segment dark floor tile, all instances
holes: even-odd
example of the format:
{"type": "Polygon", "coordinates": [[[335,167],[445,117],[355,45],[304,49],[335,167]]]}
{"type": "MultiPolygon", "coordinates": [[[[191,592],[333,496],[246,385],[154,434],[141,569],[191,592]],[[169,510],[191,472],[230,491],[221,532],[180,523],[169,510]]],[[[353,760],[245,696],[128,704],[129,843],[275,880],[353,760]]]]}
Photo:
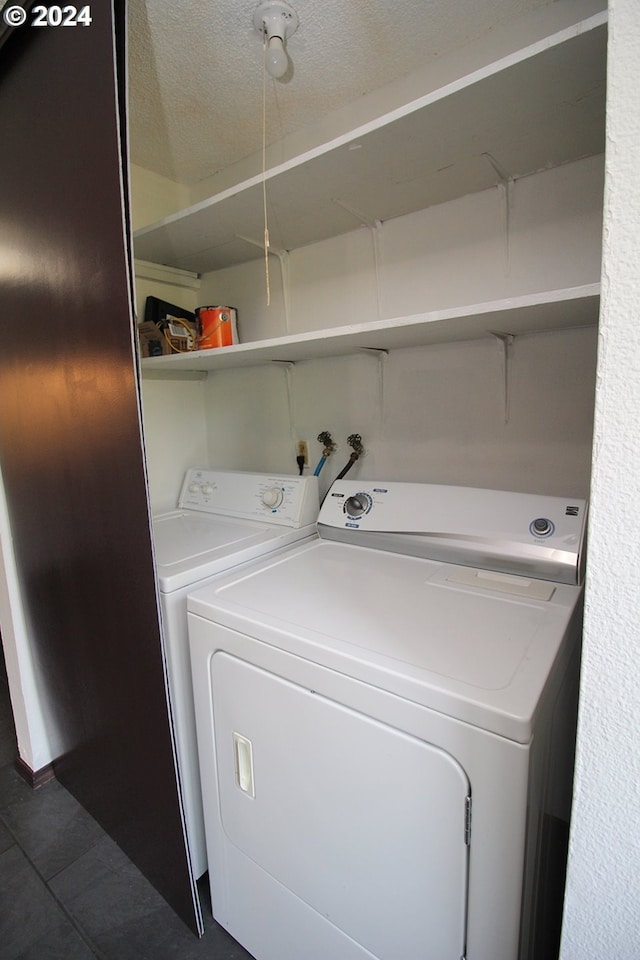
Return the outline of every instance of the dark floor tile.
{"type": "Polygon", "coordinates": [[[0,663],[0,767],[17,759],[18,754],[12,710],[5,668],[3,659],[0,663]]]}
{"type": "Polygon", "coordinates": [[[253,960],[212,918],[208,905],[208,892],[202,891],[206,930],[204,938],[198,940],[136,868],[110,839],[105,837],[81,858],[50,881],[50,887],[88,940],[109,960],[212,960],[253,960]]]}
{"type": "MultiPolygon", "coordinates": [[[[17,955],[16,960],[91,960],[102,959],[101,955],[94,952],[91,948],[82,938],[69,922],[65,920],[58,925],[50,928],[45,936],[21,953],[17,955]]],[[[0,948],[0,958],[2,953],[0,948]]]]}
{"type": "Polygon", "coordinates": [[[213,960],[254,960],[223,928],[214,922],[206,930],[203,938],[199,940],[189,931],[168,906],[162,906],[138,921],[116,924],[102,933],[96,942],[108,960],[213,960]]]}
{"type": "Polygon", "coordinates": [[[15,842],[13,837],[0,818],[0,854],[4,853],[15,842]]]}
{"type": "Polygon", "coordinates": [[[49,939],[53,932],[68,925],[67,919],[47,890],[44,884],[19,848],[13,845],[0,856],[0,960],[16,960],[41,941],[49,939]]]}
{"type": "Polygon", "coordinates": [[[50,879],[81,856],[103,837],[104,833],[98,824],[58,782],[53,780],[18,800],[5,806],[2,812],[4,821],[44,879],[50,879]]]}
{"type": "Polygon", "coordinates": [[[200,903],[203,920],[205,927],[214,923],[211,910],[211,901],[209,883],[208,873],[206,873],[196,881],[197,887],[197,891],[200,903]]]}
{"type": "Polygon", "coordinates": [[[249,954],[226,930],[214,921],[212,921],[212,927],[206,929],[205,934],[200,942],[202,951],[198,956],[216,957],[216,960],[254,960],[253,955],[249,954]]]}
{"type": "Polygon", "coordinates": [[[56,780],[34,791],[18,774],[13,764],[15,757],[6,707],[7,693],[3,687],[0,691],[0,960],[148,960],[252,960],[251,956],[211,918],[207,881],[199,882],[206,932],[199,941],[117,846],[56,780]]]}
{"type": "Polygon", "coordinates": [[[50,881],[51,890],[90,939],[97,942],[102,935],[116,924],[137,923],[166,903],[160,895],[147,881],[110,838],[105,836],[87,852],[50,881]]]}
{"type": "Polygon", "coordinates": [[[0,710],[0,766],[11,763],[17,759],[18,753],[13,724],[11,717],[6,716],[2,710],[0,710]]]}
{"type": "Polygon", "coordinates": [[[2,814],[6,809],[14,804],[22,802],[28,802],[34,791],[17,772],[12,763],[0,767],[0,814],[2,814]]]}

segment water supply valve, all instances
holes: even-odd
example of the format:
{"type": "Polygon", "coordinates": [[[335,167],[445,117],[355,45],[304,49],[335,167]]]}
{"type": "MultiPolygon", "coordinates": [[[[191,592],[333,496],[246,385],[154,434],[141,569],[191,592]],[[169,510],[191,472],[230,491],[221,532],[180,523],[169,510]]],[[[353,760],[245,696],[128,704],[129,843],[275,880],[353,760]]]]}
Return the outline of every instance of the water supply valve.
{"type": "Polygon", "coordinates": [[[332,440],[331,435],[328,431],[324,431],[319,433],[317,438],[318,442],[323,444],[322,456],[326,458],[334,452],[336,448],[336,443],[332,440]]]}
{"type": "Polygon", "coordinates": [[[347,439],[348,445],[352,447],[355,455],[354,460],[360,457],[365,453],[364,448],[362,444],[362,439],[361,435],[355,433],[350,435],[347,439]]]}

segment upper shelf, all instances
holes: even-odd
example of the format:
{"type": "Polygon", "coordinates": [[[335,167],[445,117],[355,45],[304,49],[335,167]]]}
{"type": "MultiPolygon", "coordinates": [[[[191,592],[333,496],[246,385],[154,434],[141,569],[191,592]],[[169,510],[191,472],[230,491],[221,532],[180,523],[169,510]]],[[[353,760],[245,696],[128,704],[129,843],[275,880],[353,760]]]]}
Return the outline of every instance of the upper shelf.
{"type": "MultiPolygon", "coordinates": [[[[287,251],[351,231],[362,224],[383,221],[497,185],[506,178],[515,178],[604,151],[606,70],[606,13],[600,13],[441,87],[369,123],[267,171],[266,175],[271,247],[287,251]]],[[[262,256],[263,223],[262,176],[256,176],[133,234],[136,258],[203,273],[262,256]]]]}
{"type": "Polygon", "coordinates": [[[599,283],[533,294],[492,302],[439,310],[412,316],[350,325],[226,347],[144,359],[142,363],[142,375],[148,379],[166,379],[200,375],[210,371],[258,365],[269,362],[290,362],[339,356],[364,350],[380,351],[479,338],[494,335],[515,335],[597,324],[599,308],[599,283]]]}

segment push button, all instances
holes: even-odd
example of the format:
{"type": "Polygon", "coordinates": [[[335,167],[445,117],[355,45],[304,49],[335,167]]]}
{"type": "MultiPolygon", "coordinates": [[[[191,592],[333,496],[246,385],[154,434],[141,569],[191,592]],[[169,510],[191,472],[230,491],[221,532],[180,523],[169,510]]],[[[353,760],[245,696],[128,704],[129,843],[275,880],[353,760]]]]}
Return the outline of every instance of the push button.
{"type": "Polygon", "coordinates": [[[549,519],[541,517],[542,518],[535,518],[530,525],[530,531],[534,536],[543,537],[549,536],[554,531],[554,525],[549,519]]]}

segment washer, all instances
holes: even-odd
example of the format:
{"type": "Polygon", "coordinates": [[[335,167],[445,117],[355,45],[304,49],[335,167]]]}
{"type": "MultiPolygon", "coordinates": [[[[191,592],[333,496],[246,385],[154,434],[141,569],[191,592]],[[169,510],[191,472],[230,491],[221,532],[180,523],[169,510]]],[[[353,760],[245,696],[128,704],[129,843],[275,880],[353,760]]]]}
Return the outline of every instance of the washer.
{"type": "Polygon", "coordinates": [[[416,484],[348,482],[336,481],[320,510],[319,538],[252,565],[189,596],[189,628],[214,917],[259,960],[515,960],[544,955],[550,941],[538,922],[550,916],[549,856],[556,825],[569,820],[581,618],[581,565],[587,507],[585,501],[416,484]]]}
{"type": "Polygon", "coordinates": [[[187,629],[187,593],[195,587],[210,583],[214,577],[250,560],[279,551],[291,544],[315,535],[318,510],[317,478],[192,468],[186,473],[176,510],[153,517],[154,540],[170,700],[188,846],[195,878],[201,876],[207,868],[187,629]]]}

